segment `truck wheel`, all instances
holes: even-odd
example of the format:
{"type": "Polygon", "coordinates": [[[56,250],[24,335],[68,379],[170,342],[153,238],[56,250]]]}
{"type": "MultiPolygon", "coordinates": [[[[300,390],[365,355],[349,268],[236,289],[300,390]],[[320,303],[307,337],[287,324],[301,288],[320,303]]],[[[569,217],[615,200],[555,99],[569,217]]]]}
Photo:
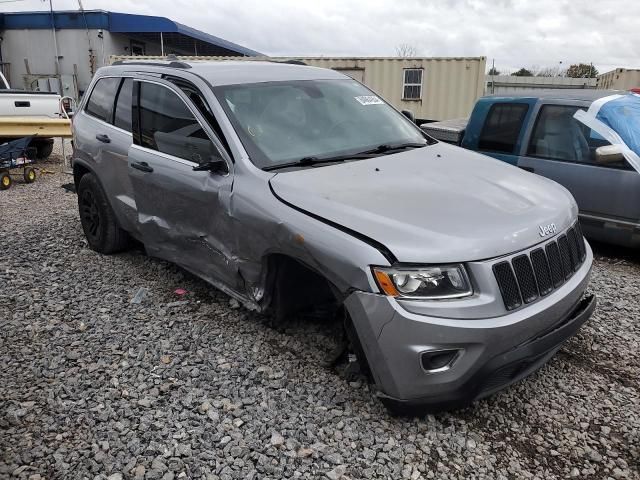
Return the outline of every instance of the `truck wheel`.
{"type": "Polygon", "coordinates": [[[36,181],[36,173],[33,167],[27,167],[24,171],[24,172],[23,176],[26,183],[32,183],[36,181]]]}
{"type": "Polygon", "coordinates": [[[4,173],[0,173],[0,190],[6,190],[11,187],[12,181],[10,175],[6,172],[2,172],[4,173]]]}
{"type": "Polygon", "coordinates": [[[108,254],[122,251],[128,246],[130,239],[128,233],[119,226],[114,213],[101,186],[93,174],[87,173],[81,177],[77,191],[80,219],[82,227],[90,247],[99,253],[108,254]]]}
{"type": "Polygon", "coordinates": [[[53,142],[38,142],[34,145],[37,151],[36,155],[38,159],[44,159],[48,158],[51,154],[53,150],[53,142]]]}

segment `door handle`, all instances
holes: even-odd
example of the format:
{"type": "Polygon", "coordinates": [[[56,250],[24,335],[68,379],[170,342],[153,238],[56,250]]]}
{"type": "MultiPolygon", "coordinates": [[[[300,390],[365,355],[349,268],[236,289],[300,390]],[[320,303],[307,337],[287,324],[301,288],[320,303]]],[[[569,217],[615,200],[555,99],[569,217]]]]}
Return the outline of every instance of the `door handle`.
{"type": "Polygon", "coordinates": [[[110,143],[110,139],[108,135],[104,134],[97,134],[96,137],[97,140],[104,143],[110,143]]]}
{"type": "Polygon", "coordinates": [[[531,173],[535,173],[535,169],[531,167],[529,167],[519,166],[519,168],[531,173]]]}
{"type": "Polygon", "coordinates": [[[131,163],[131,167],[146,173],[150,173],[153,172],[153,167],[149,166],[147,162],[137,162],[135,163],[131,163]]]}
{"type": "Polygon", "coordinates": [[[17,107],[30,107],[30,101],[14,101],[14,106],[17,107]]]}

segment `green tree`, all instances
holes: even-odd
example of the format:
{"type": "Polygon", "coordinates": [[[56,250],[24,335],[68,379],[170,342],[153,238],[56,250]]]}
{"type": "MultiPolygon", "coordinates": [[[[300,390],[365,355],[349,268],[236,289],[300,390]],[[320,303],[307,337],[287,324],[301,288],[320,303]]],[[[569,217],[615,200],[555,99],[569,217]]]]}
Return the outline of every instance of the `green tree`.
{"type": "Polygon", "coordinates": [[[572,64],[568,69],[566,75],[567,77],[576,78],[593,78],[597,77],[599,73],[597,69],[593,65],[582,63],[577,64],[572,64]]]}
{"type": "Polygon", "coordinates": [[[523,67],[517,71],[512,73],[511,75],[514,76],[533,76],[533,73],[529,70],[523,67]]]}
{"type": "Polygon", "coordinates": [[[494,67],[493,67],[489,70],[488,75],[493,75],[497,76],[500,75],[500,71],[499,71],[494,67]]]}

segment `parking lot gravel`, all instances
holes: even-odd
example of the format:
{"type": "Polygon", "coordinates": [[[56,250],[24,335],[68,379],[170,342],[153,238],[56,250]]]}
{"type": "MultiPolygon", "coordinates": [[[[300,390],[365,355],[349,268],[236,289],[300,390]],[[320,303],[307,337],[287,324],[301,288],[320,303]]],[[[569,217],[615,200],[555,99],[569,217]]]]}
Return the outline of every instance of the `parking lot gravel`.
{"type": "Polygon", "coordinates": [[[390,417],[363,379],[349,379],[322,364],[331,346],[331,330],[316,319],[273,328],[264,317],[243,308],[223,294],[173,265],[145,256],[141,248],[108,257],[89,250],[79,223],[75,195],[60,187],[71,180],[56,161],[46,162],[36,184],[27,185],[18,179],[10,190],[0,192],[0,478],[43,479],[251,479],[312,478],[345,479],[518,478],[564,479],[640,478],[640,256],[609,249],[596,257],[591,288],[600,302],[590,322],[538,373],[503,392],[458,411],[410,418],[390,417]],[[130,302],[141,287],[148,290],[138,305],[130,302]]]}

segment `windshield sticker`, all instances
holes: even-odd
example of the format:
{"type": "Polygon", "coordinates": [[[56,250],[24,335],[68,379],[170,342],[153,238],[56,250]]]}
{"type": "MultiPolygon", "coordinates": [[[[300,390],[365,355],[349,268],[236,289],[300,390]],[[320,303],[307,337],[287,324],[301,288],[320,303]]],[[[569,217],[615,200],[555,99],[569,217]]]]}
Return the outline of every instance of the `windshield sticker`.
{"type": "Polygon", "coordinates": [[[372,105],[383,104],[384,102],[378,97],[374,95],[369,95],[371,96],[359,96],[353,97],[362,105],[372,105]]]}

